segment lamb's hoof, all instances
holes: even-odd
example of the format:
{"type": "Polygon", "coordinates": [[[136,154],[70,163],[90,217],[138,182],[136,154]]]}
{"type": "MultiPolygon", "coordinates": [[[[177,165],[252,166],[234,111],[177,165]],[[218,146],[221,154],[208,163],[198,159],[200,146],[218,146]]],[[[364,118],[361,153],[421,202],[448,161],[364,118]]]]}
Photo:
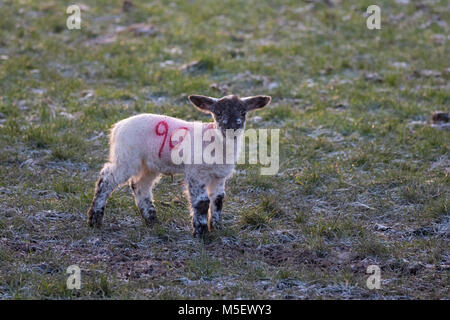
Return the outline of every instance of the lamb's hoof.
{"type": "Polygon", "coordinates": [[[155,208],[152,206],[151,208],[144,211],[145,210],[140,210],[141,214],[146,226],[150,227],[157,223],[158,221],[155,208]]]}
{"type": "Polygon", "coordinates": [[[205,225],[197,225],[194,229],[193,236],[196,238],[200,239],[204,239],[208,231],[208,227],[205,223],[205,225]]]}
{"type": "Polygon", "coordinates": [[[211,220],[209,224],[210,230],[210,231],[217,230],[222,230],[223,228],[223,226],[222,221],[212,220],[211,220]]]}
{"type": "Polygon", "coordinates": [[[89,227],[100,228],[101,228],[102,224],[103,214],[103,212],[97,212],[90,208],[88,212],[88,219],[87,223],[89,227]]]}
{"type": "Polygon", "coordinates": [[[158,224],[158,220],[156,216],[152,216],[148,218],[145,218],[144,220],[145,226],[150,227],[154,226],[157,222],[158,224]]]}

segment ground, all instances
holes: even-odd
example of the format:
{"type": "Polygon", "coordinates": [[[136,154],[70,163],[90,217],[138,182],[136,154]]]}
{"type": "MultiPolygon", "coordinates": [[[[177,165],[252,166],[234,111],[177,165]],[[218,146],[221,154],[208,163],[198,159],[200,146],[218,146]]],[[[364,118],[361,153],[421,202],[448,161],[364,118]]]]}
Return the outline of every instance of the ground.
{"type": "Polygon", "coordinates": [[[450,254],[449,249],[449,126],[432,122],[432,111],[449,111],[449,7],[447,1],[377,1],[381,9],[381,30],[367,30],[365,11],[372,1],[306,1],[290,0],[174,1],[83,1],[81,7],[81,30],[68,30],[66,25],[68,1],[1,1],[0,42],[0,299],[71,299],[86,298],[173,299],[254,298],[267,299],[448,299],[450,254]],[[106,160],[109,128],[116,121],[142,112],[159,113],[191,120],[211,121],[208,116],[195,110],[187,101],[188,94],[219,96],[233,93],[242,96],[265,94],[274,97],[270,106],[249,116],[248,128],[280,128],[280,170],[276,176],[260,176],[258,165],[239,165],[233,178],[228,181],[224,206],[224,230],[212,232],[203,242],[193,238],[182,176],[163,177],[154,192],[160,223],[148,229],[137,214],[128,186],[117,191],[109,200],[102,230],[88,228],[86,216],[100,168],[106,160]],[[81,290],[67,290],[67,266],[78,265],[81,269],[81,290]],[[368,265],[380,266],[381,288],[372,290],[366,286],[368,265]]]}

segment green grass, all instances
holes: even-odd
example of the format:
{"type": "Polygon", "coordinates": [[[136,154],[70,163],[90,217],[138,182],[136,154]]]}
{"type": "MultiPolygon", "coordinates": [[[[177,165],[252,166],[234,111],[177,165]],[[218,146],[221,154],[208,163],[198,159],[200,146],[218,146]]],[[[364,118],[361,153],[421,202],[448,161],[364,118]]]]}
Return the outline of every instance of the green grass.
{"type": "Polygon", "coordinates": [[[0,25],[0,248],[0,299],[64,299],[283,298],[287,297],[395,299],[399,297],[441,299],[447,297],[449,256],[447,246],[449,219],[449,131],[431,126],[431,113],[436,110],[449,111],[448,73],[448,4],[444,0],[419,6],[414,2],[404,5],[391,1],[380,1],[382,30],[368,30],[363,14],[372,2],[337,1],[332,7],[326,1],[302,2],[292,0],[260,1],[234,0],[212,4],[205,1],[133,1],[134,9],[122,12],[122,1],[86,1],[82,15],[82,30],[66,30],[65,4],[57,1],[2,1],[0,25]],[[209,121],[210,117],[195,110],[187,101],[188,94],[219,96],[232,93],[244,96],[260,94],[272,95],[272,105],[249,116],[248,128],[280,128],[280,168],[278,176],[261,176],[257,165],[241,164],[227,186],[224,208],[224,227],[200,242],[192,238],[188,204],[181,176],[163,177],[153,194],[160,221],[152,229],[143,226],[127,186],[116,192],[109,200],[103,230],[89,230],[84,217],[94,191],[94,183],[107,154],[109,129],[114,122],[139,113],[159,113],[191,120],[209,121]],[[383,281],[380,291],[371,291],[365,286],[367,265],[379,264],[383,281]],[[67,267],[75,263],[82,268],[82,289],[73,291],[66,289],[67,267]],[[152,35],[139,35],[119,29],[137,23],[153,24],[157,31],[152,35]]]}

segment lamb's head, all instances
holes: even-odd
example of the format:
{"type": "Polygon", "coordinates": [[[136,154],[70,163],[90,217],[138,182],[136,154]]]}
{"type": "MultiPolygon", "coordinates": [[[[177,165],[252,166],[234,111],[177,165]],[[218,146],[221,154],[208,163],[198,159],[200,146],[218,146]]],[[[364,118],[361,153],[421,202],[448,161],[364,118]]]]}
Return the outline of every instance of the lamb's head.
{"type": "Polygon", "coordinates": [[[198,95],[190,95],[189,99],[191,103],[203,112],[210,113],[212,114],[217,125],[224,135],[225,135],[227,129],[231,129],[235,130],[244,128],[247,112],[257,109],[260,109],[269,104],[271,100],[271,96],[255,96],[243,98],[233,95],[226,96],[220,99],[198,95]]]}

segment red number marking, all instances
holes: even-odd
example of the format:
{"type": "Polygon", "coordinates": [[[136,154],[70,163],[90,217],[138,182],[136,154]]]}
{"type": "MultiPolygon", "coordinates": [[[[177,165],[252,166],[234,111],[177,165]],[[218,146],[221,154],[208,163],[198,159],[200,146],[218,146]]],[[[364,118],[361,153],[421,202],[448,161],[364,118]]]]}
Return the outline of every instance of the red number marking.
{"type": "Polygon", "coordinates": [[[166,121],[159,121],[155,128],[155,133],[159,136],[164,136],[163,141],[159,150],[158,157],[161,158],[161,154],[167,138],[168,132],[168,125],[166,121]],[[164,126],[163,131],[161,131],[158,129],[162,126],[163,128],[164,126]]]}
{"type": "MultiPolygon", "coordinates": [[[[176,129],[175,129],[170,136],[169,141],[169,148],[170,150],[181,144],[186,136],[190,128],[186,127],[180,127],[176,129]],[[176,144],[175,145],[172,139],[174,133],[179,130],[185,130],[185,134],[182,136],[180,141],[176,144]]],[[[168,123],[165,121],[159,121],[155,127],[155,131],[156,135],[160,136],[164,136],[163,140],[158,153],[158,157],[161,158],[162,152],[166,142],[168,134],[169,128],[168,123]]]]}
{"type": "Polygon", "coordinates": [[[186,136],[189,130],[189,128],[185,127],[180,127],[176,129],[172,132],[172,133],[169,140],[169,148],[172,149],[181,144],[186,136]],[[181,140],[176,144],[173,143],[172,138],[175,132],[179,130],[185,130],[185,132],[183,136],[181,136],[181,140]]]}

